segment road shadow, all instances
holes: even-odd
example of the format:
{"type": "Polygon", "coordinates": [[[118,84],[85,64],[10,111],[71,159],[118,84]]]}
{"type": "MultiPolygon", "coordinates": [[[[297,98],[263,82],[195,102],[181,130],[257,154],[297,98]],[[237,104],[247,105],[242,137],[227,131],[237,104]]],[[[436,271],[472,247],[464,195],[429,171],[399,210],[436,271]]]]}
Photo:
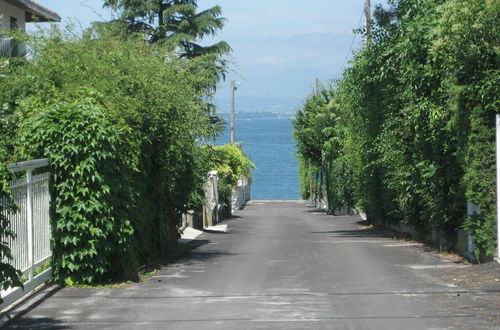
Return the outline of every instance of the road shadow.
{"type": "Polygon", "coordinates": [[[326,214],[326,210],[322,209],[314,208],[310,209],[308,209],[301,211],[304,213],[321,213],[326,214]]]}
{"type": "Polygon", "coordinates": [[[229,256],[234,256],[238,254],[225,251],[219,250],[207,250],[199,249],[207,245],[212,242],[209,240],[194,240],[186,244],[191,248],[184,253],[179,255],[173,260],[169,262],[164,264],[163,266],[167,266],[180,263],[187,264],[191,262],[195,262],[206,261],[217,258],[229,256]]]}
{"type": "MultiPolygon", "coordinates": [[[[36,320],[41,320],[42,324],[38,327],[38,321],[34,322],[35,318],[24,318],[24,316],[33,310],[62,289],[62,287],[57,286],[53,286],[42,290],[23,301],[14,307],[17,312],[2,328],[16,329],[19,324],[24,326],[21,328],[38,329],[62,329],[67,328],[66,326],[62,327],[59,326],[60,321],[54,319],[44,318],[36,318],[36,320]],[[51,325],[50,328],[46,326],[51,325]]],[[[3,314],[9,316],[9,311],[3,314]]]]}
{"type": "Polygon", "coordinates": [[[203,229],[204,234],[205,233],[208,233],[217,235],[222,234],[228,234],[228,232],[227,231],[213,230],[207,229],[203,229]]]}
{"type": "Polygon", "coordinates": [[[220,221],[216,223],[216,225],[223,224],[232,221],[237,220],[245,218],[244,217],[237,215],[233,215],[226,217],[221,220],[220,221]]]}
{"type": "Polygon", "coordinates": [[[324,231],[310,232],[310,234],[335,234],[332,236],[337,237],[369,237],[386,238],[390,238],[394,237],[387,232],[382,232],[374,230],[359,229],[357,230],[338,230],[324,231]]]}
{"type": "Polygon", "coordinates": [[[24,317],[26,318],[17,319],[17,318],[4,325],[3,329],[53,329],[57,330],[62,329],[69,329],[74,328],[68,325],[63,323],[63,321],[51,318],[41,317],[24,317]]]}
{"type": "Polygon", "coordinates": [[[230,256],[235,256],[238,254],[225,251],[217,250],[212,250],[210,251],[192,251],[192,252],[189,257],[184,260],[203,261],[207,261],[212,259],[230,256]]]}
{"type": "Polygon", "coordinates": [[[187,245],[191,247],[191,251],[198,248],[202,246],[210,243],[210,240],[196,240],[196,239],[187,243],[187,245]]]}

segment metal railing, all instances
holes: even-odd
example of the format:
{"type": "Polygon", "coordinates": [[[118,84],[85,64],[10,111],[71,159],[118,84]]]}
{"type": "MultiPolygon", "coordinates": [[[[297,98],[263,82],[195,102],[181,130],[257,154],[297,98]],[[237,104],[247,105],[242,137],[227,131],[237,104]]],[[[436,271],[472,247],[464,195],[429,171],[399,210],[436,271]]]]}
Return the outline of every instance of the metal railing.
{"type": "Polygon", "coordinates": [[[11,288],[1,291],[1,296],[4,301],[1,307],[2,310],[51,278],[52,271],[47,266],[52,255],[50,244],[51,234],[49,211],[50,198],[49,189],[49,172],[33,175],[33,169],[49,166],[47,159],[41,159],[7,165],[13,172],[26,171],[26,177],[11,181],[10,186],[13,200],[18,208],[18,212],[5,214],[9,220],[12,230],[17,237],[6,240],[11,250],[13,259],[10,263],[23,274],[24,289],[18,288],[11,288]]]}

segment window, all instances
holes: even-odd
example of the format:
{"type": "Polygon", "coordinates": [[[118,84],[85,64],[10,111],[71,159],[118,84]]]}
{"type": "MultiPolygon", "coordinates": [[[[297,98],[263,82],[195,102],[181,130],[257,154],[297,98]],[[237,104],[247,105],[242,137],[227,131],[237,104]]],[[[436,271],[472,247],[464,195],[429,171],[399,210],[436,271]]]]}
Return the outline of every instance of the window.
{"type": "Polygon", "coordinates": [[[17,30],[18,28],[18,22],[17,18],[11,16],[10,19],[10,28],[13,32],[13,30],[17,30]]]}

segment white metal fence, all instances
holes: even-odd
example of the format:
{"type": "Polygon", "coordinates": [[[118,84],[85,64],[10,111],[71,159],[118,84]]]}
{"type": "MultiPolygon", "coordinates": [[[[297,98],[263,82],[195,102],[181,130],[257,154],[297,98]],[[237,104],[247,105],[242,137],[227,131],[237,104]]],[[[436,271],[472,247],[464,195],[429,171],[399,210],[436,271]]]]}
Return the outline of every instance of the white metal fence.
{"type": "Polygon", "coordinates": [[[8,167],[13,171],[25,171],[27,176],[10,182],[13,200],[19,210],[12,214],[6,214],[16,237],[6,241],[11,249],[13,260],[9,262],[17,269],[23,272],[24,291],[20,288],[12,288],[1,291],[1,295],[4,300],[1,309],[5,308],[46,281],[51,278],[51,269],[45,266],[49,262],[52,255],[50,244],[51,234],[49,212],[50,195],[49,190],[49,172],[33,175],[31,170],[47,166],[49,162],[45,159],[12,164],[8,167]]]}

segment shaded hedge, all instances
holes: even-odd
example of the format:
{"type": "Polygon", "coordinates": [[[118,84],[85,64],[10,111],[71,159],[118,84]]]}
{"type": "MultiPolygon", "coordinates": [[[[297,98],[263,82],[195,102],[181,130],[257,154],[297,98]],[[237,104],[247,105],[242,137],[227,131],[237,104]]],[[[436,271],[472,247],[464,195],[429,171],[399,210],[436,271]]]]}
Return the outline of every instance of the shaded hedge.
{"type": "Polygon", "coordinates": [[[2,107],[2,129],[10,138],[6,141],[7,161],[48,157],[51,168],[52,220],[55,281],[65,284],[86,284],[134,277],[138,266],[160,262],[168,257],[179,236],[181,214],[189,209],[206,176],[206,167],[199,160],[197,139],[216,133],[209,120],[209,101],[215,81],[218,77],[213,56],[188,60],[178,59],[159,46],[144,43],[141,38],[123,37],[114,30],[109,31],[100,27],[80,35],[56,28],[29,39],[34,58],[22,66],[11,68],[8,77],[0,87],[0,103],[2,107]]]}
{"type": "Polygon", "coordinates": [[[380,6],[374,11],[376,20],[370,45],[357,52],[346,70],[333,88],[324,88],[321,94],[330,93],[331,97],[316,105],[308,99],[297,115],[295,133],[301,157],[323,167],[328,172],[327,189],[331,208],[356,207],[366,213],[372,224],[403,223],[412,225],[425,235],[435,231],[447,234],[452,244],[458,229],[464,228],[474,233],[477,254],[492,255],[496,242],[494,117],[499,108],[498,34],[495,23],[500,19],[500,3],[490,0],[471,1],[461,0],[388,1],[391,6],[387,9],[380,6]],[[466,200],[479,205],[481,214],[466,218],[466,200]],[[306,121],[301,118],[321,116],[330,119],[319,122],[306,121]]]}

